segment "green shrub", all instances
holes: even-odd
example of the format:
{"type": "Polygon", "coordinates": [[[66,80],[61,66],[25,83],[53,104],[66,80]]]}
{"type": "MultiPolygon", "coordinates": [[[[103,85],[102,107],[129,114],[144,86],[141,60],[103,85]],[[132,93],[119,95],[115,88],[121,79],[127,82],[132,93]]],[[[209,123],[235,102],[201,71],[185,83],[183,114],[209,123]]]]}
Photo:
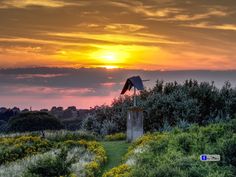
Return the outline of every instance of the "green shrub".
{"type": "Polygon", "coordinates": [[[181,151],[185,153],[190,153],[192,149],[194,139],[193,141],[193,138],[195,138],[187,133],[182,133],[180,134],[175,137],[177,142],[176,147],[180,148],[181,151]]]}
{"type": "Polygon", "coordinates": [[[50,114],[45,112],[25,112],[27,113],[22,113],[16,116],[11,118],[8,123],[8,125],[9,131],[20,132],[32,131],[49,130],[55,130],[62,129],[63,127],[63,126],[59,120],[57,118],[50,114]]]}
{"type": "Polygon", "coordinates": [[[123,164],[117,167],[115,167],[108,171],[109,172],[104,173],[102,177],[129,177],[130,175],[131,168],[127,165],[125,164],[123,164]]]}
{"type": "Polygon", "coordinates": [[[58,131],[46,131],[45,134],[45,138],[51,141],[55,141],[57,142],[69,140],[93,140],[97,139],[96,135],[93,133],[88,132],[84,131],[71,131],[65,130],[62,130],[58,131]]]}
{"type": "Polygon", "coordinates": [[[23,137],[9,138],[1,138],[0,141],[0,164],[3,164],[7,162],[11,162],[22,158],[27,156],[36,154],[41,152],[45,152],[51,149],[52,148],[52,144],[48,141],[39,137],[25,136],[21,136],[23,137]]]}
{"type": "Polygon", "coordinates": [[[127,163],[131,165],[131,170],[128,174],[133,177],[140,177],[138,176],[147,177],[232,177],[236,176],[236,146],[235,121],[233,120],[227,123],[223,122],[217,123],[202,127],[195,125],[184,130],[178,129],[174,129],[174,131],[162,133],[147,134],[135,141],[131,146],[126,156],[127,163]],[[202,162],[199,158],[201,154],[217,154],[221,155],[221,161],[217,162],[202,162]],[[137,150],[144,146],[148,148],[143,148],[144,151],[139,151],[137,150]]]}
{"type": "Polygon", "coordinates": [[[105,140],[108,141],[124,140],[126,139],[126,134],[124,133],[114,133],[116,134],[107,135],[105,136],[105,140]]]}
{"type": "Polygon", "coordinates": [[[67,161],[66,156],[67,158],[67,150],[63,149],[55,158],[50,157],[42,159],[41,159],[34,164],[28,167],[28,169],[24,176],[27,177],[31,176],[44,177],[58,177],[62,176],[67,175],[70,173],[70,167],[72,163],[72,161],[67,161]]]}
{"type": "Polygon", "coordinates": [[[227,165],[231,165],[235,167],[236,170],[236,136],[235,134],[232,138],[228,139],[226,139],[223,143],[221,151],[222,152],[223,160],[227,165]]]}

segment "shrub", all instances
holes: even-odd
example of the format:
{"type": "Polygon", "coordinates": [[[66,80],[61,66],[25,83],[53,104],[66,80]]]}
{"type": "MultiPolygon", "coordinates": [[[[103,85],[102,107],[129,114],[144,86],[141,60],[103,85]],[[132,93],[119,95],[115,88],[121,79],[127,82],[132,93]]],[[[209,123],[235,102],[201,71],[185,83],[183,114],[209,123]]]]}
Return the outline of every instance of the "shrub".
{"type": "Polygon", "coordinates": [[[70,167],[72,163],[72,161],[67,161],[66,156],[67,158],[67,150],[62,150],[59,154],[54,157],[55,158],[50,157],[42,159],[41,159],[34,164],[28,167],[28,169],[24,176],[27,177],[32,176],[43,177],[62,176],[66,175],[70,173],[70,167]]]}
{"type": "Polygon", "coordinates": [[[125,164],[123,164],[117,167],[115,167],[108,171],[109,172],[104,173],[102,177],[129,177],[130,175],[131,168],[127,165],[125,164]]]}
{"type": "MultiPolygon", "coordinates": [[[[153,89],[141,91],[141,95],[137,96],[138,102],[138,106],[142,107],[145,111],[144,122],[144,129],[146,132],[163,131],[169,131],[176,125],[182,129],[187,129],[192,124],[207,125],[211,123],[218,122],[227,121],[233,118],[236,111],[236,89],[231,87],[231,86],[227,81],[221,89],[218,89],[213,83],[203,82],[199,82],[195,80],[187,80],[182,84],[175,82],[169,82],[165,83],[158,80],[153,89]]],[[[85,121],[83,127],[87,130],[89,130],[104,134],[108,133],[109,134],[117,132],[122,132],[126,130],[127,111],[132,104],[132,97],[126,96],[124,97],[120,97],[114,100],[111,106],[97,106],[91,109],[90,115],[88,117],[85,121]]]]}
{"type": "Polygon", "coordinates": [[[228,165],[231,165],[235,167],[236,170],[236,136],[235,134],[232,138],[224,140],[221,151],[223,157],[223,161],[228,165]]]}
{"type": "Polygon", "coordinates": [[[93,133],[88,132],[84,131],[71,131],[65,130],[62,130],[58,131],[46,131],[45,134],[45,138],[51,141],[55,141],[57,142],[69,140],[94,140],[96,139],[96,135],[93,133]]]}
{"type": "Polygon", "coordinates": [[[108,141],[124,140],[126,139],[126,134],[124,133],[114,133],[116,134],[107,135],[105,136],[105,140],[108,141]]]}
{"type": "Polygon", "coordinates": [[[15,161],[15,160],[23,158],[23,157],[36,154],[40,152],[45,152],[52,148],[52,144],[48,141],[40,138],[41,137],[23,136],[22,137],[10,138],[1,138],[0,141],[1,142],[0,147],[0,164],[2,164],[8,162],[15,161]]]}
{"type": "MultiPolygon", "coordinates": [[[[20,160],[18,160],[14,162],[8,163],[10,164],[5,164],[0,166],[0,176],[9,177],[23,177],[24,173],[26,172],[28,167],[36,163],[37,163],[38,160],[50,157],[54,158],[56,152],[58,152],[58,150],[53,150],[45,153],[29,156],[20,160]]],[[[27,177],[32,177],[32,175],[31,175],[27,177]]]]}
{"type": "Polygon", "coordinates": [[[95,141],[77,140],[83,137],[87,137],[89,139],[95,137],[82,133],[80,137],[81,132],[75,135],[69,136],[71,132],[62,135],[60,133],[53,136],[53,132],[51,132],[50,140],[46,139],[42,139],[36,136],[20,136],[20,134],[12,135],[14,137],[4,137],[0,138],[0,161],[2,164],[0,167],[0,176],[10,177],[14,176],[15,177],[38,177],[42,176],[49,177],[55,176],[74,177],[78,176],[83,177],[93,177],[97,176],[100,170],[101,166],[105,163],[107,158],[105,150],[101,144],[95,141]],[[50,152],[43,153],[48,150],[50,152]],[[5,163],[10,162],[12,163],[5,163]]]}
{"type": "Polygon", "coordinates": [[[181,148],[179,150],[185,153],[190,153],[192,149],[193,143],[193,139],[194,137],[186,133],[181,133],[180,135],[176,135],[176,139],[177,143],[176,144],[177,148],[181,148]]]}
{"type": "Polygon", "coordinates": [[[93,115],[88,115],[82,122],[81,129],[86,131],[97,132],[95,133],[100,133],[101,126],[101,122],[99,122],[97,118],[93,115]]]}
{"type": "Polygon", "coordinates": [[[100,131],[101,135],[106,135],[111,134],[117,132],[117,128],[118,130],[117,125],[114,121],[108,120],[104,120],[102,123],[102,127],[100,131]]]}
{"type": "Polygon", "coordinates": [[[145,135],[134,142],[129,149],[129,151],[126,155],[126,163],[129,164],[131,169],[129,175],[133,177],[141,176],[144,177],[174,177],[178,176],[185,177],[211,177],[215,176],[220,177],[232,177],[236,175],[235,159],[236,139],[236,135],[234,131],[235,121],[233,120],[227,123],[218,123],[203,127],[196,126],[190,127],[186,130],[176,129],[170,132],[149,134],[145,135]],[[201,162],[199,158],[200,154],[217,154],[221,155],[221,162],[201,162]]]}
{"type": "Polygon", "coordinates": [[[7,130],[7,122],[2,120],[0,120],[0,134],[2,132],[6,132],[7,130]]]}
{"type": "Polygon", "coordinates": [[[26,113],[22,113],[15,117],[12,117],[9,121],[8,125],[9,127],[9,131],[17,131],[21,132],[30,131],[49,130],[55,130],[62,129],[63,127],[60,121],[52,115],[48,113],[44,112],[28,112],[26,113]]]}

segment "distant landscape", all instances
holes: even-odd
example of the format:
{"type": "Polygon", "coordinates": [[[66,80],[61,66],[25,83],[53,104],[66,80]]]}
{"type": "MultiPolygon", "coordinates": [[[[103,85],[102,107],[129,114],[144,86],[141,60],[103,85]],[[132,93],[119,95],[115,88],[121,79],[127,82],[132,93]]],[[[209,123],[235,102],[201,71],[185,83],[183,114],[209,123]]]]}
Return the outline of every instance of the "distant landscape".
{"type": "Polygon", "coordinates": [[[236,113],[236,89],[231,86],[230,82],[226,82],[221,88],[217,88],[213,83],[199,81],[190,79],[181,84],[177,82],[166,82],[158,80],[153,88],[141,91],[137,98],[138,106],[144,110],[144,130],[146,134],[130,144],[124,141],[126,137],[126,128],[127,112],[133,105],[133,97],[128,95],[115,98],[111,105],[101,105],[85,110],[78,110],[73,106],[64,110],[62,107],[54,107],[50,110],[44,109],[37,111],[27,110],[0,108],[0,114],[1,122],[0,126],[2,134],[0,139],[2,143],[0,176],[29,176],[33,175],[40,176],[60,175],[79,176],[101,176],[105,177],[126,176],[145,176],[150,177],[158,176],[162,177],[175,176],[188,177],[194,175],[201,177],[200,168],[208,176],[233,177],[236,173],[235,160],[236,146],[235,131],[236,123],[235,119],[236,113]],[[219,154],[222,159],[218,162],[205,165],[199,159],[201,154],[219,154]],[[168,162],[172,159],[172,163],[168,162]]]}
{"type": "Polygon", "coordinates": [[[79,109],[88,109],[97,105],[107,104],[107,105],[111,104],[112,100],[120,95],[121,90],[127,78],[133,75],[139,75],[144,79],[148,79],[149,81],[144,83],[146,88],[152,88],[155,84],[156,80],[162,80],[166,82],[170,82],[177,81],[178,83],[182,83],[187,79],[210,82],[210,84],[213,80],[216,87],[221,88],[227,80],[231,83],[232,87],[236,87],[236,71],[232,70],[220,71],[200,70],[192,71],[159,71],[116,69],[110,70],[98,68],[82,68],[78,69],[70,68],[51,68],[43,67],[45,68],[35,67],[36,68],[1,69],[0,72],[0,96],[1,96],[0,105],[9,108],[16,106],[23,109],[32,107],[32,110],[51,109],[53,106],[66,108],[71,106],[75,106],[79,109]]]}
{"type": "Polygon", "coordinates": [[[0,177],[236,177],[236,19],[236,0],[89,0],[0,0],[0,177]]]}

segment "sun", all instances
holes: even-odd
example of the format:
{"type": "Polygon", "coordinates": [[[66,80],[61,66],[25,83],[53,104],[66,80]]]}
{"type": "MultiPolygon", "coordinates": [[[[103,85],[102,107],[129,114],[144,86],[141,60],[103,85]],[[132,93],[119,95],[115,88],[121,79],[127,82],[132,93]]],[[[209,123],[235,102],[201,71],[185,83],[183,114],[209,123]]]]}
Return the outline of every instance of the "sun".
{"type": "Polygon", "coordinates": [[[95,51],[90,54],[90,58],[94,60],[95,60],[102,65],[113,66],[118,66],[124,64],[129,57],[129,55],[128,53],[124,51],[119,48],[117,48],[113,47],[115,48],[110,48],[102,49],[95,51]]]}
{"type": "Polygon", "coordinates": [[[118,57],[116,53],[112,52],[104,52],[103,54],[102,52],[100,58],[105,60],[105,61],[113,63],[118,61],[118,57]]]}
{"type": "Polygon", "coordinates": [[[93,52],[93,57],[97,59],[104,64],[113,64],[120,63],[123,59],[121,53],[120,53],[116,51],[112,51],[100,50],[102,51],[98,51],[94,53],[93,52]]]}

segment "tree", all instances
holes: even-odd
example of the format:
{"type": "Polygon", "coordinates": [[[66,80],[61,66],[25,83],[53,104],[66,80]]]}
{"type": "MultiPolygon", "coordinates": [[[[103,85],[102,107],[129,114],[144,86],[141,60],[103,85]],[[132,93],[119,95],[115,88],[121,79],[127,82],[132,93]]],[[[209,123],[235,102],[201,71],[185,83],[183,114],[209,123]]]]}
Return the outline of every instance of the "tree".
{"type": "Polygon", "coordinates": [[[34,131],[53,130],[62,129],[63,127],[62,123],[55,117],[52,115],[46,112],[25,112],[27,113],[22,113],[14,117],[10,118],[9,122],[8,123],[8,130],[11,131],[17,131],[21,132],[30,131],[34,131]]]}

